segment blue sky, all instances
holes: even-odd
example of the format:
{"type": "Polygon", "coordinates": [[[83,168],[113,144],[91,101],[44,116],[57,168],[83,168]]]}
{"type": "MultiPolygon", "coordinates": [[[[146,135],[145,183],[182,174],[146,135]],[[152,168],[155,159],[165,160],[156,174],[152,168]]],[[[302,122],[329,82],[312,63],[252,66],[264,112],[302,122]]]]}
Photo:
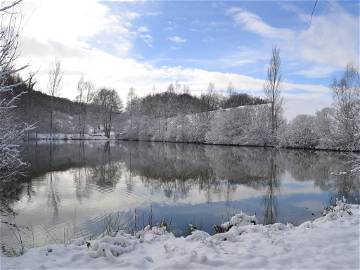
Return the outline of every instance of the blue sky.
{"type": "MultiPolygon", "coordinates": [[[[234,20],[231,10],[235,8],[239,8],[257,15],[267,24],[273,27],[301,31],[305,30],[310,26],[311,16],[315,1],[300,1],[296,2],[282,1],[233,1],[219,2],[197,1],[162,1],[148,2],[144,1],[132,3],[105,2],[115,13],[124,9],[133,12],[138,12],[142,15],[134,22],[134,28],[141,28],[144,32],[144,38],[140,35],[135,41],[131,53],[134,58],[147,61],[157,66],[171,66],[178,65],[187,67],[200,68],[212,71],[239,73],[259,77],[264,77],[266,66],[273,46],[279,46],[282,50],[282,44],[287,45],[283,40],[276,38],[265,38],[245,28],[234,20]],[[309,15],[306,19],[299,17],[309,15]],[[175,41],[173,37],[178,37],[175,41]]],[[[289,55],[284,47],[282,55],[284,79],[295,82],[329,84],[333,75],[337,75],[339,69],[332,69],[318,76],[312,77],[297,73],[302,70],[311,69],[313,62],[289,55]]],[[[359,19],[359,3],[349,1],[336,3],[340,7],[353,16],[359,19]]],[[[326,1],[319,1],[315,9],[314,17],[328,13],[332,5],[326,1]]]]}
{"type": "Polygon", "coordinates": [[[230,82],[240,91],[261,96],[263,80],[266,74],[266,69],[273,45],[280,47],[282,60],[283,92],[285,99],[286,116],[290,119],[300,113],[312,113],[321,108],[331,104],[331,94],[328,87],[334,76],[339,76],[348,62],[359,66],[359,3],[355,1],[318,1],[312,21],[310,17],[315,1],[229,1],[221,2],[199,1],[108,1],[76,0],[71,2],[72,10],[68,9],[70,2],[53,0],[47,1],[29,1],[29,27],[25,29],[23,50],[35,66],[41,65],[40,75],[46,75],[49,61],[55,57],[62,60],[67,80],[64,87],[63,96],[72,98],[75,93],[76,82],[81,74],[92,80],[99,86],[111,86],[117,89],[121,97],[125,98],[129,87],[134,86],[140,96],[154,90],[163,91],[169,83],[177,81],[184,85],[188,85],[195,94],[205,90],[210,82],[214,82],[218,91],[223,91],[230,82]],[[55,15],[63,8],[66,12],[66,23],[63,16],[55,15]],[[63,36],[55,36],[51,28],[61,32],[63,36]],[[44,26],[44,16],[49,23],[44,26]],[[40,51],[37,56],[33,51],[40,51]]]}

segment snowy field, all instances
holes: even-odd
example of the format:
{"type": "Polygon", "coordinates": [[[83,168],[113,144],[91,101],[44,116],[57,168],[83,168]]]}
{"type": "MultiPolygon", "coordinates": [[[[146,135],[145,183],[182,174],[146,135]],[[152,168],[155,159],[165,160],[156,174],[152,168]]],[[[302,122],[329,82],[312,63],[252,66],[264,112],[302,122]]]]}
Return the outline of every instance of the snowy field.
{"type": "Polygon", "coordinates": [[[2,257],[1,269],[53,269],[57,268],[70,269],[88,268],[107,269],[242,269],[256,268],[256,269],[359,269],[359,205],[354,205],[338,202],[337,206],[330,209],[321,217],[313,221],[309,221],[295,227],[290,224],[256,225],[256,217],[241,213],[235,216],[228,222],[221,225],[222,229],[226,231],[212,236],[202,231],[195,231],[188,237],[175,237],[161,227],[145,228],[134,236],[119,231],[111,236],[102,236],[87,243],[85,239],[75,239],[68,245],[52,245],[27,250],[23,256],[17,257],[2,257]]]}

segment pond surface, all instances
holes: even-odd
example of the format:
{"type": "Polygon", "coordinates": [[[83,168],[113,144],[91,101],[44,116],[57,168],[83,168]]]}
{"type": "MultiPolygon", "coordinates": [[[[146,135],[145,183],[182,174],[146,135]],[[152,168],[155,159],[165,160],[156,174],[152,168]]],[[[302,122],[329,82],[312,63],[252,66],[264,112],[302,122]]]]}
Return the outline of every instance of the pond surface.
{"type": "Polygon", "coordinates": [[[9,254],[18,249],[20,241],[27,247],[38,246],[50,243],[63,243],[74,237],[97,235],[110,227],[124,229],[131,232],[148,224],[158,224],[161,220],[165,221],[176,235],[187,235],[188,224],[193,224],[200,229],[213,233],[213,225],[226,221],[234,214],[241,211],[251,214],[256,213],[259,222],[266,224],[278,222],[298,224],[322,215],[324,207],[343,197],[354,203],[359,203],[360,177],[342,172],[349,171],[351,164],[347,155],[334,152],[291,150],[276,151],[266,148],[218,146],[187,144],[136,142],[89,142],[83,143],[75,141],[52,144],[42,143],[25,144],[22,157],[31,164],[24,180],[0,184],[1,238],[2,249],[9,254]]]}

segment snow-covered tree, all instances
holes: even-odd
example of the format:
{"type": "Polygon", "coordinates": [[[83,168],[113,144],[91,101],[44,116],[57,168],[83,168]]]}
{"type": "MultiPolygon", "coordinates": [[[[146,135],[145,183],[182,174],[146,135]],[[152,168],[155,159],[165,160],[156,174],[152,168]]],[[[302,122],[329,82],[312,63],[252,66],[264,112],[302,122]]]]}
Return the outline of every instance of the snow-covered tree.
{"type": "Polygon", "coordinates": [[[338,146],[347,150],[351,150],[360,149],[360,77],[358,69],[351,65],[348,65],[341,79],[339,80],[335,79],[332,85],[335,114],[336,124],[335,129],[336,139],[338,143],[338,146]]]}
{"type": "Polygon", "coordinates": [[[264,126],[265,119],[267,115],[264,113],[268,112],[268,105],[247,106],[215,111],[210,124],[209,130],[206,134],[206,142],[210,143],[223,144],[255,145],[262,145],[266,144],[268,135],[264,126]]]}
{"type": "Polygon", "coordinates": [[[297,115],[291,122],[288,126],[287,133],[287,142],[288,146],[292,146],[306,148],[313,148],[317,146],[320,138],[316,132],[315,122],[315,117],[310,115],[297,115]]]}
{"type": "Polygon", "coordinates": [[[104,132],[106,137],[110,138],[110,134],[112,130],[113,126],[113,114],[121,112],[123,108],[122,102],[116,91],[113,89],[101,88],[95,95],[93,101],[93,103],[99,106],[101,111],[101,119],[103,126],[104,132]]]}
{"type": "Polygon", "coordinates": [[[280,66],[281,68],[280,50],[276,47],[272,49],[272,54],[267,71],[267,77],[264,86],[264,92],[266,97],[268,101],[271,105],[269,114],[270,122],[271,137],[272,145],[276,145],[278,140],[277,139],[277,131],[280,125],[281,121],[282,104],[283,100],[281,96],[281,73],[280,66]]]}
{"type": "Polygon", "coordinates": [[[19,148],[20,144],[25,132],[32,127],[25,124],[14,121],[13,110],[16,106],[15,103],[23,93],[13,95],[12,90],[21,83],[14,82],[13,77],[17,72],[26,68],[28,66],[23,66],[19,68],[15,68],[15,61],[18,56],[17,48],[18,42],[19,27],[17,15],[19,4],[23,1],[20,0],[5,4],[0,8],[0,71],[0,181],[9,180],[20,173],[26,164],[21,160],[19,148]]]}
{"type": "Polygon", "coordinates": [[[334,112],[333,108],[330,108],[326,107],[321,110],[316,112],[315,119],[314,129],[319,138],[319,143],[318,147],[321,148],[325,148],[325,149],[333,147],[334,143],[333,129],[334,123],[334,112]]]}

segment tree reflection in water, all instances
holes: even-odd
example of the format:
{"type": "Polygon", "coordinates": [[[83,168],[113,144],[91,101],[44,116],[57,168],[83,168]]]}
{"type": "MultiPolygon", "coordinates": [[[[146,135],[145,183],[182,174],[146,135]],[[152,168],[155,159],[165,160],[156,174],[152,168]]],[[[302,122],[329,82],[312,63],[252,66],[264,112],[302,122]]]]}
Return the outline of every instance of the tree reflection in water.
{"type": "Polygon", "coordinates": [[[111,152],[110,142],[106,142],[103,147],[101,154],[101,159],[99,163],[95,165],[90,168],[91,181],[96,185],[103,189],[110,189],[114,188],[116,184],[120,179],[122,174],[120,162],[115,162],[112,157],[111,152]]]}
{"type": "Polygon", "coordinates": [[[48,195],[47,199],[48,207],[49,205],[52,209],[53,213],[53,221],[54,223],[58,220],[59,216],[59,208],[61,200],[58,189],[58,178],[53,175],[53,171],[48,174],[47,183],[48,195]]]}
{"type": "Polygon", "coordinates": [[[278,209],[277,196],[280,190],[280,181],[279,176],[280,174],[279,169],[276,163],[276,149],[271,153],[269,165],[270,169],[269,170],[269,174],[266,187],[263,202],[264,200],[264,220],[263,224],[272,224],[276,222],[278,214],[278,209]]]}
{"type": "Polygon", "coordinates": [[[33,183],[37,181],[44,181],[43,175],[47,174],[48,205],[52,208],[53,218],[58,219],[61,200],[58,184],[61,179],[56,179],[55,172],[68,171],[72,173],[76,198],[80,203],[85,198],[90,200],[94,189],[110,192],[114,190],[119,182],[124,181],[127,194],[136,193],[138,182],[150,192],[161,192],[168,198],[174,201],[191,199],[191,192],[203,192],[207,202],[218,201],[230,202],[243,199],[235,195],[240,186],[263,193],[263,205],[264,223],[272,223],[277,221],[279,215],[277,198],[280,193],[282,179],[288,175],[298,182],[313,181],[314,185],[322,190],[330,193],[334,196],[344,196],[353,202],[358,202],[360,185],[359,175],[344,174],[336,175],[332,173],[350,170],[348,157],[340,153],[330,152],[291,150],[274,151],[270,149],[245,147],[211,146],[191,144],[129,142],[103,142],[89,143],[70,142],[59,144],[29,144],[24,148],[23,156],[31,165],[28,172],[28,177],[9,183],[0,183],[0,208],[2,215],[10,216],[14,203],[24,196],[31,200],[34,196],[33,183]]]}

